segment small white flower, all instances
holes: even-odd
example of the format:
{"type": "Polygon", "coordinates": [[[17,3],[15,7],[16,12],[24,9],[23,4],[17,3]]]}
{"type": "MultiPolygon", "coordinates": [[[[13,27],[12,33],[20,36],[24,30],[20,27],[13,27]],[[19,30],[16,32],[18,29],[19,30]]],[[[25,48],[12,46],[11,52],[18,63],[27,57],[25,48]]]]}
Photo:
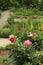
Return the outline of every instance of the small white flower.
{"type": "Polygon", "coordinates": [[[28,37],[32,37],[34,33],[30,32],[28,33],[27,34],[28,37]]]}

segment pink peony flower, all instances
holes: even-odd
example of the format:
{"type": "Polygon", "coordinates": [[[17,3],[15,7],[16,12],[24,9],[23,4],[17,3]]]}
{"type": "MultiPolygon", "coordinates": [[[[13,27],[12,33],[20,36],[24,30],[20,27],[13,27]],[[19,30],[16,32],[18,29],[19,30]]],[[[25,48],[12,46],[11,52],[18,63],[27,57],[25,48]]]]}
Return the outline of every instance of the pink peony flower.
{"type": "Polygon", "coordinates": [[[25,44],[31,46],[32,44],[33,43],[29,40],[25,40],[24,43],[25,44]]]}
{"type": "Polygon", "coordinates": [[[14,35],[10,35],[9,38],[10,41],[13,42],[14,42],[15,38],[14,40],[14,35]]]}

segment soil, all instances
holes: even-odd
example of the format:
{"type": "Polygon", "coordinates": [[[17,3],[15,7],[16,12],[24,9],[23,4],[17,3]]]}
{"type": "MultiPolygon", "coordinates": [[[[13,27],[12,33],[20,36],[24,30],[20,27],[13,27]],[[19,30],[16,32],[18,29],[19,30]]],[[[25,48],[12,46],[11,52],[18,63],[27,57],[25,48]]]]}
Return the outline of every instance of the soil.
{"type": "Polygon", "coordinates": [[[8,55],[9,51],[10,50],[0,50],[0,57],[3,56],[4,58],[4,56],[8,55]]]}

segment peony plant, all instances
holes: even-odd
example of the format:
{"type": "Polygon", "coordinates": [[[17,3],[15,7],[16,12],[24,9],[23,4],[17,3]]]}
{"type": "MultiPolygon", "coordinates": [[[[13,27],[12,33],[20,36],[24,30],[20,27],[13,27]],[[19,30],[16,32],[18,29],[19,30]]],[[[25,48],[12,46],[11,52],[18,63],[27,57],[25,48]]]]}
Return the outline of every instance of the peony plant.
{"type": "MultiPolygon", "coordinates": [[[[8,56],[12,58],[12,63],[13,63],[13,65],[26,65],[27,64],[27,65],[40,65],[41,64],[42,65],[43,64],[43,52],[42,51],[43,50],[43,36],[41,38],[38,32],[34,34],[34,36],[31,37],[29,37],[28,36],[26,37],[26,32],[25,35],[23,35],[23,37],[19,38],[18,37],[15,39],[16,40],[12,46],[10,51],[10,56],[8,56]],[[21,40],[23,40],[23,42],[21,40]],[[40,52],[42,53],[40,54],[40,52]],[[25,36],[25,37],[24,37],[25,36]]],[[[42,35],[42,33],[40,33],[42,35]]]]}

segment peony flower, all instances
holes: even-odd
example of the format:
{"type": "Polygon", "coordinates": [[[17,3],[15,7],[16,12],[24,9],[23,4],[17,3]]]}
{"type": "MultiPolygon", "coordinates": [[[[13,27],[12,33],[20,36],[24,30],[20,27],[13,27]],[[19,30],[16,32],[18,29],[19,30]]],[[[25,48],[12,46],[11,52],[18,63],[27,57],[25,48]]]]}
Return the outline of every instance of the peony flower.
{"type": "Polygon", "coordinates": [[[16,29],[19,31],[22,29],[19,27],[16,29]]]}
{"type": "Polygon", "coordinates": [[[31,37],[35,34],[31,32],[27,33],[28,38],[29,37],[31,37]]]}
{"type": "Polygon", "coordinates": [[[25,40],[24,43],[25,44],[31,46],[32,44],[33,43],[29,40],[25,40]]]}
{"type": "Polygon", "coordinates": [[[14,42],[15,38],[14,40],[14,35],[10,35],[9,38],[10,41],[13,42],[14,42]]]}

